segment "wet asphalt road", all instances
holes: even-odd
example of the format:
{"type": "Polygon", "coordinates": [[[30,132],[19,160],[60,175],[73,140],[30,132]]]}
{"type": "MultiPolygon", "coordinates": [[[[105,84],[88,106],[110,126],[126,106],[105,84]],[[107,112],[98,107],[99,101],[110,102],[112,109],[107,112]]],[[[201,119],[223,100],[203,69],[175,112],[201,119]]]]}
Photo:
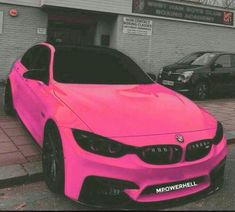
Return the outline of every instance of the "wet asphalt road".
{"type": "MultiPolygon", "coordinates": [[[[8,188],[4,189],[0,189],[0,210],[81,210],[97,210],[96,208],[83,206],[66,198],[66,197],[54,194],[49,191],[43,181],[35,183],[8,188]]],[[[225,176],[225,183],[222,189],[210,196],[208,196],[199,200],[185,204],[172,207],[166,209],[182,211],[183,210],[187,211],[188,210],[235,210],[235,144],[229,145],[229,155],[227,161],[225,176]]],[[[149,210],[155,210],[160,208],[149,208],[149,210]]],[[[113,208],[108,208],[106,209],[110,210],[113,208]]]]}

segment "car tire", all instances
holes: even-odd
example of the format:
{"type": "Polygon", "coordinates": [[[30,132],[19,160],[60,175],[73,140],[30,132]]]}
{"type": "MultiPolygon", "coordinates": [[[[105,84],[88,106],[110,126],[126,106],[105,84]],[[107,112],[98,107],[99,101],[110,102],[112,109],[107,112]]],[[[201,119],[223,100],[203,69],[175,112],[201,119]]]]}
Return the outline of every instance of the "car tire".
{"type": "Polygon", "coordinates": [[[51,123],[46,127],[45,131],[42,156],[42,163],[44,179],[46,183],[46,184],[51,191],[55,193],[62,194],[64,193],[64,159],[63,152],[62,143],[59,131],[55,124],[51,123]]]}
{"type": "Polygon", "coordinates": [[[208,83],[204,82],[200,82],[195,86],[193,95],[194,99],[199,100],[204,100],[208,98],[209,94],[209,87],[208,83]]]}
{"type": "Polygon", "coordinates": [[[4,93],[3,104],[4,111],[7,115],[14,116],[15,114],[14,106],[13,105],[13,101],[11,87],[11,86],[9,79],[6,84],[4,93]]]}

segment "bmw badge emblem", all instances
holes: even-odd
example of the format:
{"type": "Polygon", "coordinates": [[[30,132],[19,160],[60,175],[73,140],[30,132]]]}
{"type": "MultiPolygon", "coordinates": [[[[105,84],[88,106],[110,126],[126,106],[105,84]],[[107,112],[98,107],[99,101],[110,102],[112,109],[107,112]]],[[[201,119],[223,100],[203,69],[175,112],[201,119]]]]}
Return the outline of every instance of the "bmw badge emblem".
{"type": "Polygon", "coordinates": [[[176,140],[180,143],[184,143],[184,137],[181,135],[176,135],[176,140]]]}

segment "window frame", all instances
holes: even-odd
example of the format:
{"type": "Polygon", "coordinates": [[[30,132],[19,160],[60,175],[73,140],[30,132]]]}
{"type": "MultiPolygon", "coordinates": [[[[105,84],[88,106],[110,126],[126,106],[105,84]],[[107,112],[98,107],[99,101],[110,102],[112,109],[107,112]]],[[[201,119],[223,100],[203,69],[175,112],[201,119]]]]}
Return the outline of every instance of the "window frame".
{"type": "Polygon", "coordinates": [[[214,62],[214,64],[218,64],[223,65],[219,63],[216,62],[222,57],[225,56],[229,56],[230,60],[230,66],[228,67],[224,67],[224,66],[220,68],[232,68],[233,67],[232,64],[232,57],[231,56],[233,55],[229,54],[222,54],[218,56],[214,62]]]}
{"type": "MultiPolygon", "coordinates": [[[[52,58],[51,51],[49,47],[45,45],[36,45],[27,50],[26,52],[21,59],[21,64],[28,70],[26,71],[40,70],[40,68],[34,67],[40,59],[41,56],[42,58],[43,51],[47,51],[48,61],[47,68],[46,73],[47,71],[47,77],[44,83],[48,85],[50,80],[50,74],[51,58],[52,58]],[[23,61],[25,56],[26,58],[28,54],[32,54],[28,57],[31,57],[30,60],[31,65],[29,67],[29,64],[25,64],[23,61]]],[[[27,62],[29,63],[28,60],[27,62]]]]}

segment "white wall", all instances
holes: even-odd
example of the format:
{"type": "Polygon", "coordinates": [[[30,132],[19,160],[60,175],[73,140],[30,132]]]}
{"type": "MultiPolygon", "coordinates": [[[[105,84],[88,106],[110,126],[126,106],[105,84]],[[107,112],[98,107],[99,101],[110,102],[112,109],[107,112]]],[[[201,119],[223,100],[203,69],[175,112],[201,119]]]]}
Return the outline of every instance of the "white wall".
{"type": "Polygon", "coordinates": [[[41,0],[0,0],[0,3],[12,4],[17,5],[29,6],[36,7],[40,7],[41,3],[41,0]]]}
{"type": "Polygon", "coordinates": [[[97,11],[104,12],[115,13],[126,14],[130,14],[131,12],[132,4],[132,0],[65,0],[67,1],[59,0],[41,0],[42,4],[43,5],[52,6],[56,6],[70,8],[75,8],[80,9],[97,11]]]}
{"type": "Polygon", "coordinates": [[[117,38],[117,43],[116,48],[127,54],[135,60],[145,71],[150,72],[158,73],[161,67],[177,61],[179,59],[187,54],[195,51],[210,50],[235,52],[235,28],[226,28],[192,23],[188,23],[157,19],[149,19],[153,21],[153,35],[151,36],[132,35],[128,34],[123,34],[122,30],[123,24],[123,15],[118,16],[118,22],[116,32],[118,33],[117,38]]]}

